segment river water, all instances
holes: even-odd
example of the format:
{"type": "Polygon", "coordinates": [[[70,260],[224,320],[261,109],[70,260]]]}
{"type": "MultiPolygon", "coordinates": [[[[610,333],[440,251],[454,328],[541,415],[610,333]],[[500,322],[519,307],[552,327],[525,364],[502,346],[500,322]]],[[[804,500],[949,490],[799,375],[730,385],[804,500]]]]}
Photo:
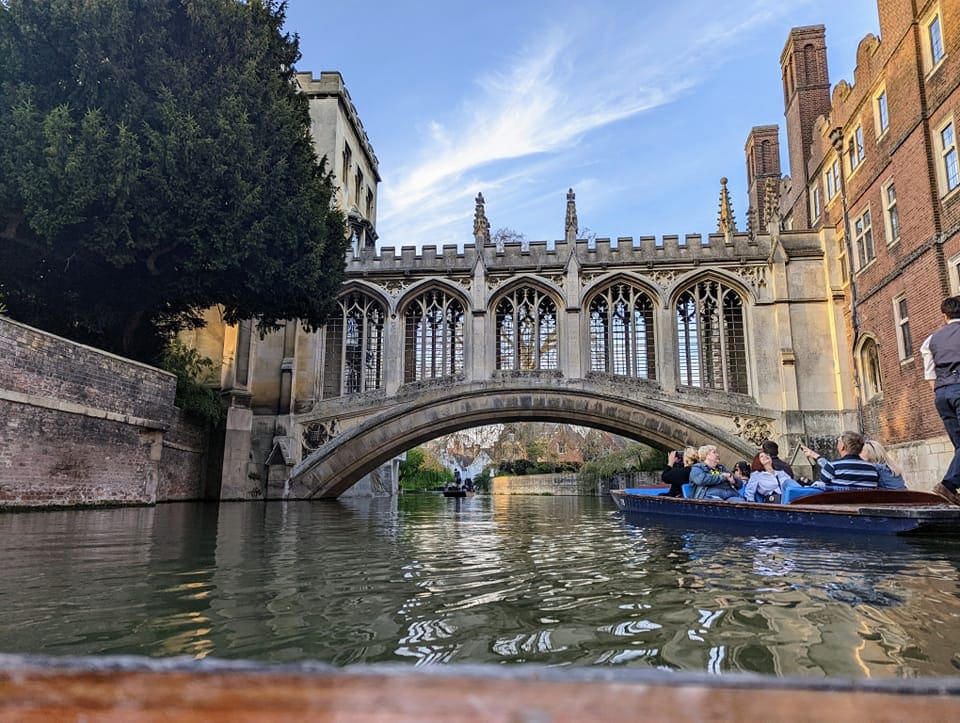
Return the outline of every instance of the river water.
{"type": "Polygon", "coordinates": [[[182,656],[286,662],[317,660],[338,665],[358,663],[533,663],[555,666],[621,666],[718,673],[745,671],[776,675],[871,677],[952,676],[960,669],[960,545],[903,539],[788,537],[761,531],[700,529],[625,521],[607,500],[574,497],[484,496],[461,500],[425,495],[394,499],[304,503],[169,504],[156,507],[14,514],[1,515],[0,652],[54,655],[108,655],[182,656]]]}

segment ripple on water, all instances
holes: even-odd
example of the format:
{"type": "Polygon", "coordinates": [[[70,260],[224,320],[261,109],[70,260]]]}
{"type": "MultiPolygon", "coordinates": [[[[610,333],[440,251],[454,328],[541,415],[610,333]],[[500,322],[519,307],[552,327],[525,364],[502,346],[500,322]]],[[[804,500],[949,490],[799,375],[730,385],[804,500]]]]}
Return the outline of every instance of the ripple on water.
{"type": "Polygon", "coordinates": [[[366,662],[405,662],[416,665],[474,662],[517,664],[628,666],[717,673],[745,671],[782,675],[899,676],[956,675],[960,645],[960,551],[952,546],[898,540],[805,538],[627,523],[604,502],[591,499],[535,497],[478,497],[460,502],[423,495],[392,501],[211,506],[169,505],[147,510],[111,510],[0,516],[0,539],[7,541],[0,585],[0,648],[6,652],[254,658],[269,661],[321,660],[338,665],[366,662]]]}

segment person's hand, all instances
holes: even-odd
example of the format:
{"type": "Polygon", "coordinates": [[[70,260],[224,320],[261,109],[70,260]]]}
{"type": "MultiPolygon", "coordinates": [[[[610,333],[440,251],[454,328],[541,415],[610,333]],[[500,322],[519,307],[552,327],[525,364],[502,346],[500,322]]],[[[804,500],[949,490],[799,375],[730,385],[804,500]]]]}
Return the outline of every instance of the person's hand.
{"type": "Polygon", "coordinates": [[[674,466],[677,460],[675,451],[669,451],[667,461],[668,466],[674,466]]]}
{"type": "Polygon", "coordinates": [[[819,459],[820,455],[805,445],[801,443],[800,447],[802,452],[804,456],[811,460],[819,459]]]}

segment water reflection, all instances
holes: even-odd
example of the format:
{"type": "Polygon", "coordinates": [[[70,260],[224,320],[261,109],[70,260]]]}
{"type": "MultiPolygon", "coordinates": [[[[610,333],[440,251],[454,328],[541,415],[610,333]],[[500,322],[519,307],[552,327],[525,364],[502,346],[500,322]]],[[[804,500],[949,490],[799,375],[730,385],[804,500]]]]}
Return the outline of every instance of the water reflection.
{"type": "Polygon", "coordinates": [[[607,503],[593,499],[507,496],[450,499],[412,496],[401,500],[354,500],[332,503],[169,505],[153,508],[0,515],[5,574],[0,579],[0,651],[26,653],[183,655],[287,661],[314,659],[341,665],[360,662],[406,662],[417,665],[474,662],[636,666],[721,673],[747,671],[783,675],[897,676],[952,675],[960,665],[959,552],[946,546],[900,539],[803,538],[625,522],[607,503]]]}

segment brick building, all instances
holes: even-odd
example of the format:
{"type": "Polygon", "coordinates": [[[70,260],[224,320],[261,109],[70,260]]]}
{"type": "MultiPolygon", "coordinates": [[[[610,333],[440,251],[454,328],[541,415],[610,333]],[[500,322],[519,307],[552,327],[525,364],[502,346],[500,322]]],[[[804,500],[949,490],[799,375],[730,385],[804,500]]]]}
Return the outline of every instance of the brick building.
{"type": "MultiPolygon", "coordinates": [[[[932,391],[924,380],[919,349],[924,338],[943,323],[938,307],[945,296],[960,293],[960,174],[957,143],[960,103],[960,0],[877,0],[881,38],[868,33],[859,44],[853,84],[841,80],[830,90],[824,26],[795,27],[790,33],[781,58],[790,175],[780,182],[780,203],[784,229],[817,229],[825,248],[825,278],[834,295],[843,294],[847,302],[846,323],[865,431],[895,448],[911,475],[924,479],[941,474],[952,451],[934,408],[932,391]]],[[[752,218],[764,224],[764,194],[754,179],[761,175],[763,157],[767,157],[767,176],[780,174],[768,164],[780,161],[769,145],[778,137],[766,126],[754,128],[746,144],[752,218]],[[765,156],[755,150],[767,143],[765,156]]]]}

